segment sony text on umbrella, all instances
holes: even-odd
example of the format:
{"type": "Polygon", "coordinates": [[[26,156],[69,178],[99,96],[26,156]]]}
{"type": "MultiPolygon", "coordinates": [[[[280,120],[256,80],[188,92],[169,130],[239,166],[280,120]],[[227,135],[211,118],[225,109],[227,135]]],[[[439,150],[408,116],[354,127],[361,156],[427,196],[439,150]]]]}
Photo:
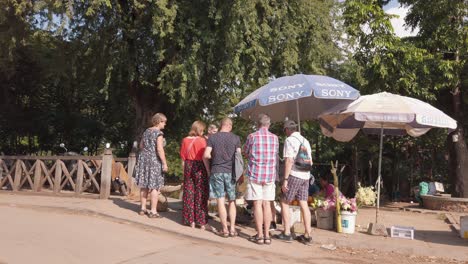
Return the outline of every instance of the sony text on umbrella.
{"type": "MultiPolygon", "coordinates": [[[[294,89],[299,89],[304,87],[306,83],[300,83],[292,85],[287,85],[276,87],[270,88],[270,92],[272,93],[284,91],[286,92],[268,96],[268,104],[274,103],[276,102],[292,100],[311,95],[309,91],[304,90],[294,91],[294,89]]],[[[351,98],[351,91],[343,90],[340,89],[345,88],[345,84],[323,83],[316,82],[315,84],[320,88],[320,95],[317,97],[342,98],[351,98]],[[324,87],[328,87],[329,89],[325,88],[324,87]]]]}

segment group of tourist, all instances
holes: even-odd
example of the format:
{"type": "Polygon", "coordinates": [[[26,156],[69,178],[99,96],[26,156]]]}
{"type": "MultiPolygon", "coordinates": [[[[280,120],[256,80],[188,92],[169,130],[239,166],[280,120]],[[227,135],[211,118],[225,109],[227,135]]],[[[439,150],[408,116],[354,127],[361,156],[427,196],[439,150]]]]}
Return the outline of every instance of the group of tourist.
{"type": "MultiPolygon", "coordinates": [[[[268,115],[260,114],[257,121],[257,131],[249,134],[242,148],[240,137],[232,133],[233,121],[227,117],[221,120],[219,131],[215,125],[208,126],[208,135],[204,135],[206,124],[201,121],[195,121],[192,125],[187,137],[182,140],[180,152],[184,170],[183,199],[182,221],[184,225],[205,229],[208,222],[208,199],[216,199],[219,218],[222,226],[217,235],[224,237],[236,237],[238,234],[235,228],[236,212],[236,177],[233,172],[233,168],[236,155],[242,154],[247,159],[247,166],[244,175],[238,182],[245,181],[246,187],[245,199],[253,202],[253,213],[257,233],[248,239],[257,244],[272,244],[269,229],[273,216],[277,214],[272,208],[272,204],[275,199],[279,172],[278,173],[279,155],[279,143],[278,136],[269,131],[271,121],[268,115]]],[[[274,238],[287,242],[293,242],[290,230],[289,204],[294,200],[298,200],[304,221],[305,234],[298,237],[299,241],[307,245],[311,245],[311,215],[307,204],[309,188],[310,170],[312,163],[310,143],[298,131],[298,126],[293,120],[286,120],[284,124],[284,132],[287,137],[284,143],[283,155],[284,159],[284,176],[278,186],[281,190],[281,208],[284,231],[274,238]]],[[[160,217],[157,211],[157,203],[160,189],[164,184],[163,174],[168,168],[163,145],[163,132],[167,119],[165,115],[158,113],[151,118],[153,125],[144,132],[140,144],[140,150],[135,171],[136,184],[141,188],[141,209],[139,214],[154,218],[160,217]],[[148,194],[151,199],[151,210],[147,210],[146,205],[148,194]]]]}

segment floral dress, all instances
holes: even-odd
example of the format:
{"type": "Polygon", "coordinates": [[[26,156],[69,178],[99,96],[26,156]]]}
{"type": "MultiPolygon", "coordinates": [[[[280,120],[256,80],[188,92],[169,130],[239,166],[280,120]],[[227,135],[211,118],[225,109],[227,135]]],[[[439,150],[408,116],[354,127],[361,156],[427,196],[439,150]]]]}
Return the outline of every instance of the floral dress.
{"type": "Polygon", "coordinates": [[[188,137],[182,141],[180,155],[181,153],[181,158],[184,162],[184,174],[183,197],[183,208],[182,213],[183,223],[187,225],[194,223],[201,226],[206,225],[208,220],[208,208],[207,204],[209,195],[209,179],[204,165],[202,159],[203,153],[206,147],[206,140],[200,136],[193,139],[188,137]]]}
{"type": "Polygon", "coordinates": [[[142,140],[143,146],[139,153],[137,163],[135,169],[135,181],[137,185],[141,188],[154,189],[159,190],[164,184],[164,177],[162,167],[162,163],[156,151],[156,141],[158,136],[163,136],[163,134],[160,130],[154,129],[147,129],[143,134],[142,140]]]}

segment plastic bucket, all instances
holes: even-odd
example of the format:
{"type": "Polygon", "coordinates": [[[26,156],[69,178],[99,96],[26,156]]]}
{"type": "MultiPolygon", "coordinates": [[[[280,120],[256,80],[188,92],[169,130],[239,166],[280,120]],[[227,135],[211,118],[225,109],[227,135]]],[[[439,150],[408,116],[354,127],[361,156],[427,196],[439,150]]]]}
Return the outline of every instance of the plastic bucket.
{"type": "Polygon", "coordinates": [[[341,211],[341,221],[342,231],[343,233],[352,234],[355,232],[355,228],[356,218],[357,212],[341,211]]]}
{"type": "Polygon", "coordinates": [[[334,211],[329,211],[321,209],[317,209],[316,212],[317,228],[329,230],[332,230],[333,228],[334,211]]]}
{"type": "Polygon", "coordinates": [[[302,222],[302,216],[301,211],[299,206],[290,206],[289,209],[290,221],[290,225],[292,226],[297,222],[302,222]]]}
{"type": "Polygon", "coordinates": [[[468,216],[460,216],[460,234],[461,238],[468,239],[468,216]]]}

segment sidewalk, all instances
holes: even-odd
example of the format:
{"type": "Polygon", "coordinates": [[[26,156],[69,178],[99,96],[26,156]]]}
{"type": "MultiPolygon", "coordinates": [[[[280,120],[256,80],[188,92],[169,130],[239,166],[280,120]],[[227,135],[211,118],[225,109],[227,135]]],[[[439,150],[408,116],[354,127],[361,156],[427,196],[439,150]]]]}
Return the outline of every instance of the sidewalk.
{"type": "MultiPolygon", "coordinates": [[[[261,246],[253,244],[244,238],[255,234],[254,228],[246,226],[239,226],[240,238],[228,239],[216,236],[212,232],[189,228],[180,224],[180,201],[171,200],[169,205],[170,211],[161,213],[164,218],[160,219],[151,219],[137,215],[139,208],[137,203],[117,197],[104,200],[25,195],[0,192],[0,207],[13,207],[26,208],[34,210],[58,211],[64,213],[86,215],[100,218],[119,223],[129,224],[147,230],[156,230],[180,237],[206,241],[216,244],[221,243],[235,247],[259,250],[287,257],[306,259],[315,255],[319,251],[328,252],[338,256],[354,256],[358,255],[367,258],[379,259],[384,255],[388,256],[388,260],[397,257],[391,263],[398,263],[398,257],[413,259],[420,263],[429,262],[436,262],[437,257],[439,263],[452,263],[456,260],[468,263],[468,241],[460,238],[453,232],[441,216],[434,214],[424,214],[400,211],[380,211],[380,220],[388,228],[392,225],[414,226],[416,230],[414,240],[410,240],[385,237],[370,236],[363,231],[368,223],[375,220],[375,209],[367,208],[359,210],[357,221],[358,229],[355,234],[349,235],[313,228],[314,245],[310,248],[296,242],[289,244],[273,240],[272,246],[261,246]],[[336,251],[330,252],[319,248],[324,244],[333,244],[339,247],[336,251]]],[[[210,225],[220,228],[217,222],[210,220],[210,225]]]]}

